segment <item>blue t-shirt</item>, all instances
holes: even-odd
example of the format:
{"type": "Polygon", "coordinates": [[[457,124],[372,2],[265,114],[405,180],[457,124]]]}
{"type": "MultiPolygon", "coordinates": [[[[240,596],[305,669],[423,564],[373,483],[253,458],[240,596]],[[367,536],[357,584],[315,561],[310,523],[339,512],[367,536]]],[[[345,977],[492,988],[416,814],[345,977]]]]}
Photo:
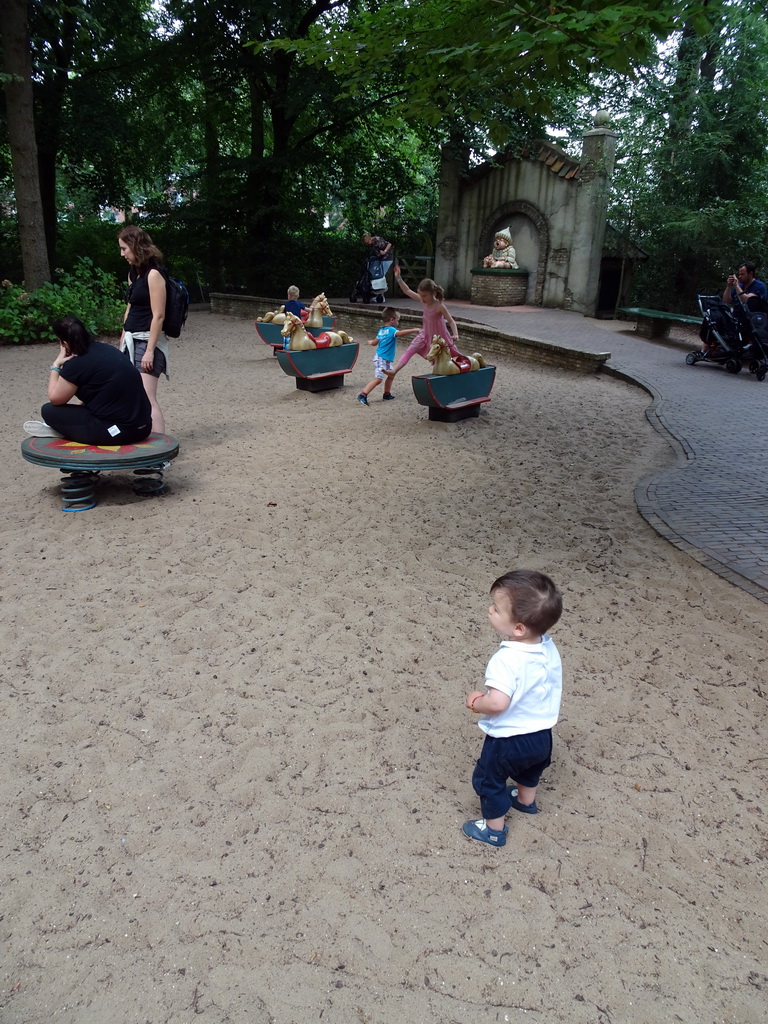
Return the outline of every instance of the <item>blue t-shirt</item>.
{"type": "Polygon", "coordinates": [[[396,342],[397,328],[392,326],[388,326],[380,329],[377,334],[378,348],[377,346],[376,355],[383,360],[392,361],[394,358],[396,350],[396,342]]]}
{"type": "MultiPolygon", "coordinates": [[[[768,289],[765,283],[756,278],[750,284],[742,288],[746,293],[755,295],[758,298],[747,300],[747,304],[751,311],[757,310],[762,311],[768,301],[768,289]]],[[[735,288],[732,288],[731,293],[732,305],[740,301],[735,288]]]]}
{"type": "Polygon", "coordinates": [[[293,315],[300,316],[302,311],[304,311],[307,307],[303,303],[298,300],[290,299],[285,302],[284,307],[284,313],[292,313],[293,315]]]}

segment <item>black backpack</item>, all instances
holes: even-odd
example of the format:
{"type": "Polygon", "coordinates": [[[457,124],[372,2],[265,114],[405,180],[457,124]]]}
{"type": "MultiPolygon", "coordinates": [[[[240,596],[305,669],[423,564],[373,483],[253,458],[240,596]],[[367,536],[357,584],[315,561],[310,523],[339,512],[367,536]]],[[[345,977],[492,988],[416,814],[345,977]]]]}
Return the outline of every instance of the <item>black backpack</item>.
{"type": "Polygon", "coordinates": [[[169,338],[178,338],[186,321],[189,307],[189,296],[185,283],[170,276],[168,272],[164,270],[163,275],[166,281],[166,306],[163,327],[163,331],[169,338]]]}

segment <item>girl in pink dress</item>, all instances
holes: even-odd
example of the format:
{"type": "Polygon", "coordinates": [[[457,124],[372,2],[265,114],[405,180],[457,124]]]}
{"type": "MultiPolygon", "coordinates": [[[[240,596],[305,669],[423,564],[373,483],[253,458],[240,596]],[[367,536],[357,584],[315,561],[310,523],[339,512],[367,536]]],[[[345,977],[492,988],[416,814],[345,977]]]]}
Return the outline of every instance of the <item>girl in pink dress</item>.
{"type": "Polygon", "coordinates": [[[415,353],[426,359],[432,344],[433,335],[438,335],[445,339],[453,356],[461,355],[457,347],[458,337],[458,328],[452,316],[443,303],[444,295],[443,289],[431,279],[422,280],[416,293],[402,281],[399,265],[395,265],[394,276],[404,294],[421,302],[423,309],[423,327],[407,348],[392,370],[386,372],[392,379],[407,363],[415,353]]]}

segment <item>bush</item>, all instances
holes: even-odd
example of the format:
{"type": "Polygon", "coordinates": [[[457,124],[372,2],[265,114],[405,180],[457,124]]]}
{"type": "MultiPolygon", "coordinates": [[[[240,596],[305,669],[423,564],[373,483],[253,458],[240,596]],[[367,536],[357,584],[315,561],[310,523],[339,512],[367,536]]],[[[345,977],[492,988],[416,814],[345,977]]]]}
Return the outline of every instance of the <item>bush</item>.
{"type": "Polygon", "coordinates": [[[103,221],[96,217],[91,217],[75,222],[59,222],[56,265],[67,271],[74,271],[78,264],[78,260],[85,254],[99,267],[124,284],[127,279],[128,268],[119,251],[118,233],[122,225],[113,222],[103,221]]]}
{"type": "Polygon", "coordinates": [[[71,314],[78,316],[92,333],[99,335],[120,330],[125,306],[113,277],[95,267],[90,259],[82,257],[76,261],[75,269],[70,273],[59,270],[57,283],[47,283],[38,289],[28,292],[6,280],[2,282],[0,297],[0,339],[15,344],[26,344],[40,340],[56,340],[51,324],[64,315],[71,314]]]}

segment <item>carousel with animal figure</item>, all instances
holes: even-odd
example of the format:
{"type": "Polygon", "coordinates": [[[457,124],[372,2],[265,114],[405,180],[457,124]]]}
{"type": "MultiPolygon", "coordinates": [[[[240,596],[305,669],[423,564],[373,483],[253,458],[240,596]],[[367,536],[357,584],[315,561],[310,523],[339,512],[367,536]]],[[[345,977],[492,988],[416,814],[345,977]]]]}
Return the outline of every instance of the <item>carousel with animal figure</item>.
{"type": "Polygon", "coordinates": [[[487,364],[481,354],[452,356],[446,341],[436,334],[427,357],[433,368],[432,374],[412,376],[412,385],[415,396],[420,405],[429,407],[429,420],[445,422],[455,422],[465,419],[479,416],[480,405],[490,401],[490,394],[495,380],[496,368],[487,364]]]}
{"type": "Polygon", "coordinates": [[[297,389],[315,392],[344,387],[344,376],[349,373],[355,365],[359,351],[359,345],[343,331],[321,331],[316,333],[308,330],[298,316],[288,313],[281,331],[287,342],[285,348],[275,351],[279,364],[286,374],[295,378],[297,389]]]}
{"type": "MultiPolygon", "coordinates": [[[[284,338],[281,332],[288,315],[282,306],[278,310],[272,311],[257,319],[254,324],[258,336],[266,344],[272,347],[276,356],[278,350],[284,348],[284,338]]],[[[335,325],[336,318],[332,313],[329,303],[324,293],[320,293],[312,301],[308,309],[304,311],[301,318],[306,329],[313,335],[322,331],[331,330],[335,325]]]]}

